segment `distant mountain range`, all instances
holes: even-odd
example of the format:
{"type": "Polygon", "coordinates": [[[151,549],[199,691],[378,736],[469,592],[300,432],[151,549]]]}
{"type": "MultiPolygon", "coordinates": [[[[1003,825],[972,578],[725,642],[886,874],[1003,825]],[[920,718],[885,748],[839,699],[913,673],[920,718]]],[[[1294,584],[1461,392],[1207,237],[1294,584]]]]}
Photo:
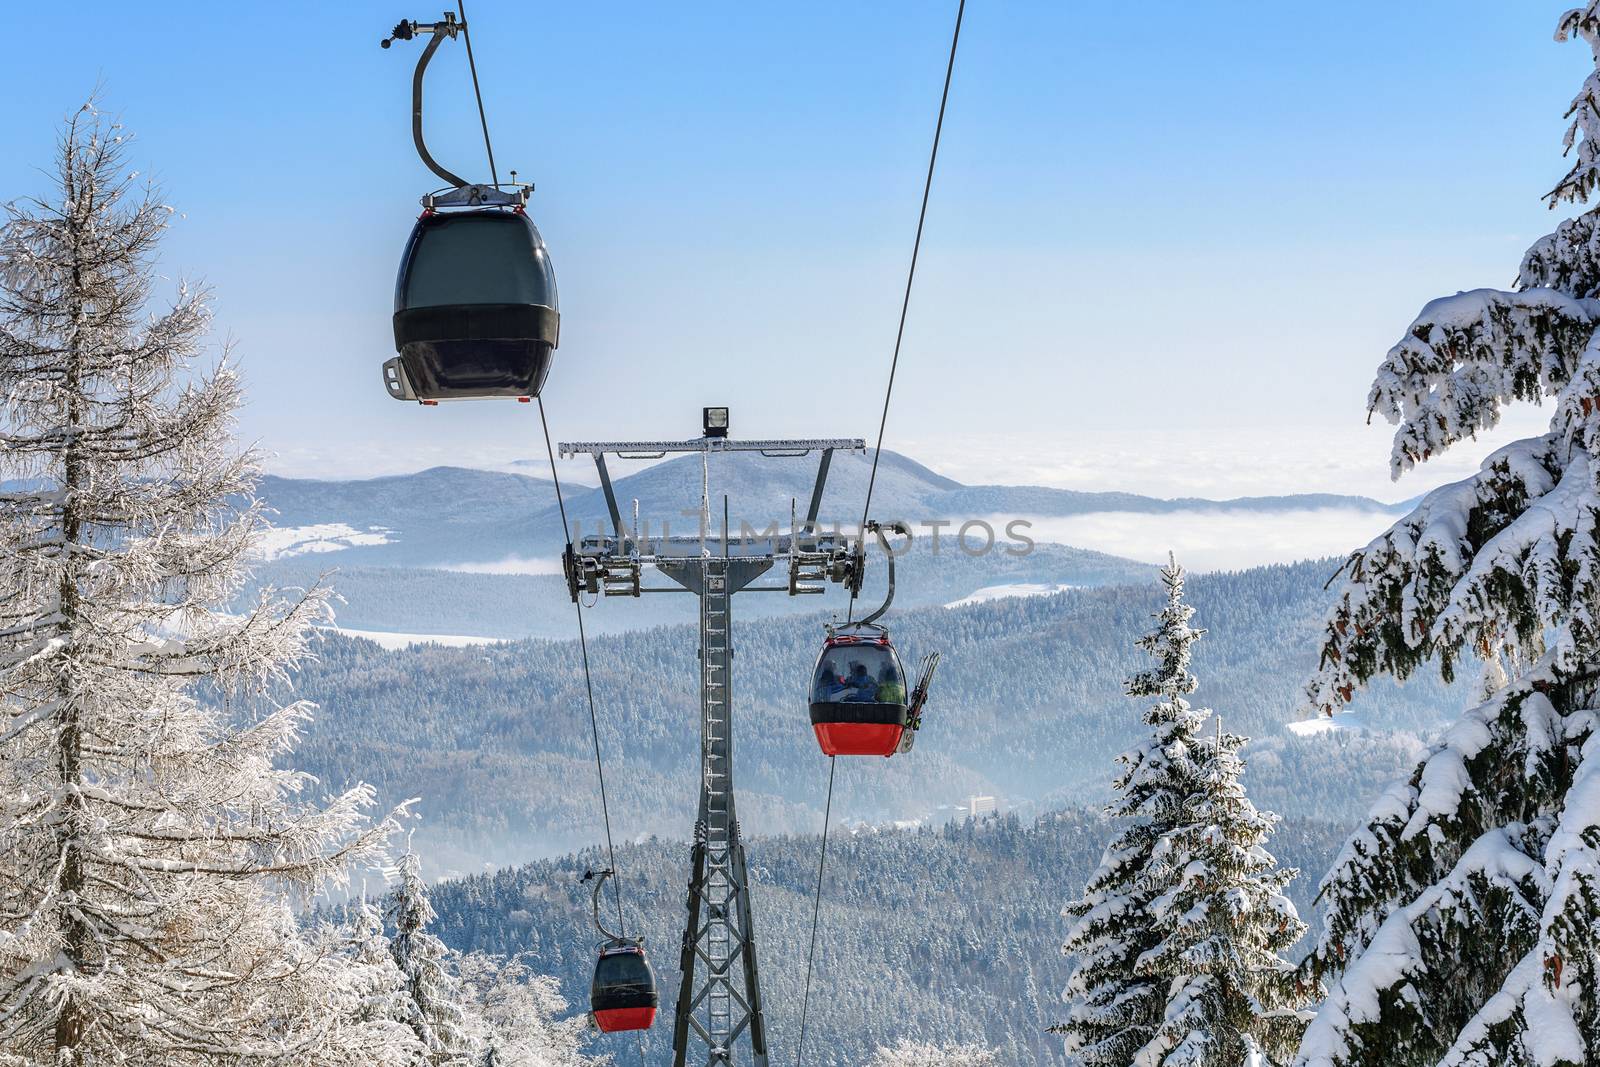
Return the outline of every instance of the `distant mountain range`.
{"type": "MultiPolygon", "coordinates": [[[[342,482],[265,477],[258,493],[275,510],[274,523],[287,528],[342,523],[361,531],[377,528],[391,532],[387,543],[352,547],[340,553],[340,565],[415,566],[494,562],[510,558],[555,557],[564,539],[551,481],[540,476],[440,466],[414,474],[342,482]]],[[[963,485],[895,452],[884,451],[874,490],[874,517],[918,522],[935,519],[962,520],[995,516],[1066,516],[1108,511],[1162,513],[1187,510],[1250,512],[1342,508],[1388,513],[1395,509],[1370,498],[1319,494],[1210,500],[1199,498],[1162,499],[1119,492],[1082,492],[1033,486],[963,485]]],[[[742,518],[758,530],[775,520],[787,525],[792,500],[803,511],[815,477],[817,458],[767,458],[750,452],[711,456],[710,477],[715,514],[726,494],[735,531],[742,518]]],[[[677,533],[695,533],[697,522],[682,513],[699,509],[702,471],[700,457],[686,455],[614,479],[615,496],[628,519],[634,499],[654,531],[666,519],[677,533]]],[[[870,454],[834,456],[821,517],[851,526],[858,522],[871,466],[870,454]]],[[[566,486],[568,517],[593,529],[608,518],[603,495],[597,487],[566,486]]],[[[626,467],[613,461],[614,477],[626,467]]]]}
{"type": "MultiPolygon", "coordinates": [[[[551,481],[533,475],[440,466],[410,475],[336,481],[266,477],[258,488],[277,528],[268,538],[269,557],[258,570],[260,583],[301,586],[336,568],[341,625],[358,630],[503,638],[570,635],[573,624],[557,561],[565,539],[551,481]]],[[[968,519],[1046,518],[1112,512],[1162,514],[1188,511],[1262,516],[1331,508],[1385,515],[1394,509],[1369,498],[1319,494],[1215,500],[1196,498],[1162,499],[1126,493],[1092,493],[1037,487],[963,485],[895,452],[884,452],[874,491],[874,515],[910,521],[919,533],[917,545],[903,561],[898,603],[905,607],[933,606],[1024,591],[1151,581],[1148,565],[1080,548],[1041,545],[1026,554],[1011,554],[1003,522],[995,523],[1001,550],[972,557],[951,546],[952,532],[968,519]],[[933,556],[925,522],[947,521],[941,553],[933,556]]],[[[754,530],[788,525],[792,500],[804,507],[815,477],[817,457],[783,459],[738,452],[710,457],[712,494],[728,496],[732,531],[744,520],[754,530]]],[[[665,518],[676,534],[696,534],[702,472],[699,456],[686,456],[625,474],[626,464],[613,464],[615,494],[629,522],[634,499],[654,535],[665,518]]],[[[834,459],[823,504],[822,519],[854,527],[870,472],[870,456],[841,454],[834,459]]],[[[693,618],[688,598],[647,597],[631,605],[603,606],[591,616],[597,632],[632,630],[693,618]]],[[[603,493],[589,485],[566,485],[568,517],[592,532],[608,522],[603,493]]],[[[740,605],[746,618],[812,612],[825,605],[814,599],[767,596],[740,605]]],[[[883,569],[869,566],[868,598],[882,595],[883,569]]]]}
{"type": "MultiPolygon", "coordinates": [[[[1077,893],[1111,829],[1096,812],[1108,798],[1117,754],[1148,730],[1123,682],[1148,659],[1134,644],[1162,602],[1153,567],[1114,555],[1043,543],[1027,554],[940,552],[921,545],[903,558],[892,628],[907,661],[936,648],[944,657],[915,751],[901,757],[840,761],[834,793],[805,712],[805,693],[827,611],[843,605],[837,589],[824,597],[742,596],[735,602],[732,710],[737,722],[737,789],[750,860],[774,1046],[793,1048],[817,864],[814,832],[829,801],[834,825],[812,1003],[819,1066],[859,1065],[873,1044],[903,1036],[991,1042],[1014,1067],[1065,1067],[1060,1043],[1043,1030],[1061,1014],[1058,993],[1071,962],[1060,955],[1060,905],[1077,893]],[[979,797],[1007,814],[984,824],[963,820],[979,797]]],[[[414,839],[431,878],[506,868],[439,887],[437,932],[455,947],[527,952],[579,1003],[594,943],[579,871],[597,862],[601,828],[585,679],[571,604],[551,564],[565,541],[550,481],[530,475],[438,467],[412,475],[343,482],[266,478],[259,492],[275,513],[260,580],[305,584],[331,568],[343,627],[416,633],[565,639],[387,650],[370,641],[330,635],[295,679],[295,693],[319,706],[291,760],[329,790],[366,780],[384,805],[420,797],[414,839]]],[[[1382,681],[1357,698],[1363,729],[1290,730],[1300,682],[1314,667],[1333,560],[1195,574],[1187,590],[1207,635],[1196,648],[1197,704],[1214,706],[1231,731],[1251,735],[1246,781],[1255,801],[1288,817],[1272,848],[1306,870],[1291,892],[1304,907],[1343,834],[1383,786],[1405,773],[1423,742],[1469,697],[1470,683],[1447,685],[1425,671],[1402,688],[1382,681]]],[[[633,930],[647,937],[670,1005],[700,756],[693,598],[649,596],[585,606],[600,745],[633,930]]],[[[886,452],[875,493],[875,515],[909,520],[1217,511],[1247,517],[1338,508],[1389,516],[1397,509],[1366,498],[1318,495],[1214,501],[959,483],[886,452]]],[[[712,490],[729,493],[731,515],[764,527],[810,491],[815,461],[714,457],[712,490]]],[[[690,456],[617,479],[619,501],[670,518],[700,500],[700,459],[690,456]]],[[[837,457],[823,516],[854,522],[870,466],[866,457],[837,457]]],[[[597,489],[572,485],[567,509],[592,526],[606,514],[597,489]]],[[[658,1055],[670,1030],[658,1022],[646,1051],[658,1055]]],[[[870,566],[869,602],[880,594],[882,562],[870,566]]]]}

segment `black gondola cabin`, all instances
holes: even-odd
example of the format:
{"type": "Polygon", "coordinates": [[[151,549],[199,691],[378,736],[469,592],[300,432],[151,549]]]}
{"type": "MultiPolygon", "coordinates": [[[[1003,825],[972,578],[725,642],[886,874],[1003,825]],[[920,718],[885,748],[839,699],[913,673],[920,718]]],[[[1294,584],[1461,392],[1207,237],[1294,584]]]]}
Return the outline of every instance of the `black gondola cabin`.
{"type": "Polygon", "coordinates": [[[617,939],[607,943],[601,948],[591,987],[591,1008],[597,1027],[606,1033],[648,1029],[653,1023],[659,1002],[654,973],[642,946],[633,940],[617,939]]]}
{"type": "Polygon", "coordinates": [[[397,279],[392,330],[399,358],[385,365],[386,388],[398,399],[432,402],[444,399],[537,396],[545,381],[559,337],[560,320],[555,276],[545,244],[533,221],[520,206],[425,211],[413,227],[397,279]]]}
{"type": "Polygon", "coordinates": [[[886,631],[874,625],[859,625],[829,634],[816,663],[810,697],[810,715],[817,741],[825,755],[893,755],[899,748],[909,720],[910,710],[905,673],[886,631]]]}

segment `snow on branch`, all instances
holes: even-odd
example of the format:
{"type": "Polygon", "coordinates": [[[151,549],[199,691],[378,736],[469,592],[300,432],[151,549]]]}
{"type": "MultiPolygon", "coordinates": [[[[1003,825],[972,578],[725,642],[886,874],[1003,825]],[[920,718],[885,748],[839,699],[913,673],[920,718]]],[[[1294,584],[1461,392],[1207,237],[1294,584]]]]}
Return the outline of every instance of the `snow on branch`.
{"type": "Polygon", "coordinates": [[[1518,274],[1517,288],[1522,290],[1537,288],[1553,289],[1579,298],[1593,298],[1600,295],[1600,208],[1560,223],[1554,232],[1538,240],[1526,252],[1518,274]]]}
{"type": "Polygon", "coordinates": [[[1539,403],[1544,397],[1556,395],[1574,376],[1580,357],[1600,321],[1600,301],[1573,298],[1550,288],[1511,293],[1483,288],[1430,302],[1380,364],[1368,400],[1369,413],[1379,413],[1397,427],[1390,464],[1394,477],[1458,442],[1497,425],[1502,407],[1515,399],[1539,403]]]}
{"type": "Polygon", "coordinates": [[[1343,578],[1326,619],[1320,665],[1305,687],[1305,712],[1328,715],[1350,701],[1369,678],[1383,672],[1404,680],[1424,662],[1437,658],[1447,678],[1462,655],[1475,653],[1486,660],[1510,652],[1530,663],[1543,654],[1543,632],[1525,621],[1539,618],[1558,624],[1569,616],[1586,617],[1587,604],[1573,605],[1575,585],[1563,566],[1552,570],[1550,560],[1592,555],[1592,547],[1573,535],[1592,536],[1595,496],[1584,468],[1575,473],[1563,469],[1567,448],[1549,436],[1512,443],[1487,457],[1476,475],[1430,492],[1410,513],[1349,558],[1334,577],[1343,578]]]}
{"type": "Polygon", "coordinates": [[[1600,182],[1600,2],[1592,0],[1587,5],[1565,12],[1558,24],[1555,40],[1566,41],[1575,36],[1584,39],[1595,57],[1597,69],[1588,75],[1572,101],[1564,117],[1571,120],[1563,140],[1568,154],[1575,152],[1576,156],[1569,171],[1545,198],[1552,208],[1562,201],[1579,202],[1586,201],[1600,182]]]}
{"type": "MultiPolygon", "coordinates": [[[[1318,894],[1327,906],[1322,937],[1303,967],[1315,979],[1344,972],[1308,1036],[1300,1062],[1309,1066],[1365,1062],[1357,1053],[1363,1037],[1400,1025],[1415,1005],[1407,983],[1426,983],[1429,968],[1454,983],[1469,975],[1484,1011],[1509,1017],[1510,1006],[1490,998],[1513,983],[1512,964],[1533,952],[1542,960],[1593,958],[1585,907],[1594,903],[1600,793],[1600,742],[1595,739],[1595,711],[1560,712],[1581,690],[1548,658],[1486,703],[1464,714],[1408,779],[1390,788],[1374,806],[1364,827],[1348,840],[1318,894]],[[1562,797],[1574,760],[1572,745],[1585,739],[1576,778],[1562,797]]],[[[1455,1034],[1471,1046],[1468,1018],[1440,1029],[1455,1034]]],[[[1558,965],[1545,978],[1550,996],[1565,988],[1558,965]]],[[[1566,975],[1567,983],[1584,981],[1580,971],[1566,975]]]]}
{"type": "Polygon", "coordinates": [[[1521,960],[1531,942],[1538,905],[1546,889],[1540,864],[1528,855],[1527,828],[1516,825],[1489,831],[1474,843],[1445,879],[1387,917],[1358,958],[1345,970],[1305,1033],[1295,1067],[1332,1067],[1378,1061],[1392,1046],[1385,1035],[1389,1032],[1427,1030],[1455,1032],[1471,1018],[1446,1018],[1443,1005],[1431,1005],[1442,1016],[1430,1018],[1416,991],[1431,980],[1451,982],[1489,997],[1511,969],[1505,962],[1521,960]]]}

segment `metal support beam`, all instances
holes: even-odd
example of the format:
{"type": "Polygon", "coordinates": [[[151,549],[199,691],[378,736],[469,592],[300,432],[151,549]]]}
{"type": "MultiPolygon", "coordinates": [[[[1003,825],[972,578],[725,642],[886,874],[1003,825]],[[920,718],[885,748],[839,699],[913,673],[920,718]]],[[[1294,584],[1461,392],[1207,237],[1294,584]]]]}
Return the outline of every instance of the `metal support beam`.
{"type": "MultiPolygon", "coordinates": [[[[734,854],[735,877],[747,890],[739,896],[740,911],[738,918],[741,928],[747,932],[747,947],[743,955],[746,989],[759,990],[757,959],[753,936],[753,922],[748,891],[748,872],[742,841],[736,840],[734,854]]],[[[750,1029],[752,1046],[758,1065],[766,1063],[767,1048],[765,1015],[761,998],[757,996],[750,1000],[750,1029]]]]}
{"type": "Polygon", "coordinates": [[[563,458],[584,454],[598,455],[607,453],[634,459],[657,459],[670,453],[733,452],[755,451],[778,457],[796,457],[816,449],[842,449],[863,454],[865,450],[864,438],[775,439],[749,440],[703,437],[673,441],[560,442],[557,453],[563,458]]]}
{"type": "Polygon", "coordinates": [[[674,1067],[688,1067],[688,1036],[691,1031],[707,1045],[706,1067],[734,1067],[734,1042],[748,1030],[754,1067],[768,1067],[764,1017],[757,975],[748,878],[744,863],[733,786],[731,597],[735,592],[771,566],[773,560],[711,556],[661,566],[664,571],[700,596],[701,787],[688,921],[684,939],[683,970],[674,1035],[674,1067]],[[704,964],[703,976],[696,980],[696,962],[704,964]]]}
{"type": "Polygon", "coordinates": [[[603,454],[597,451],[594,456],[599,478],[613,527],[613,531],[620,549],[623,542],[623,533],[620,513],[603,454]]]}
{"type": "Polygon", "coordinates": [[[690,920],[682,939],[680,957],[680,987],[674,1022],[673,1050],[675,1063],[683,1063],[687,1050],[689,1023],[694,1007],[694,985],[695,963],[700,935],[698,920],[701,909],[701,889],[704,878],[705,854],[704,836],[705,798],[702,794],[700,815],[696,826],[686,904],[690,920]]]}
{"type": "MultiPolygon", "coordinates": [[[[823,449],[812,495],[809,504],[803,533],[807,535],[815,532],[826,479],[831,465],[834,449],[830,447],[823,449]]],[[[791,531],[798,535],[803,531],[791,531]]]]}

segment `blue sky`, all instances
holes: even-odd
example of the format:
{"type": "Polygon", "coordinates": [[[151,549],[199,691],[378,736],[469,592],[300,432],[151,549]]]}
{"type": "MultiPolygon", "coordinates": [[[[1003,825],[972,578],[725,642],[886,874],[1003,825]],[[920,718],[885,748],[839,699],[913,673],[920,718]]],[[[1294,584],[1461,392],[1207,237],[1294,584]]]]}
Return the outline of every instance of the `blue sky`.
{"type": "MultiPolygon", "coordinates": [[[[1426,300],[1458,289],[1510,284],[1523,249],[1558,221],[1538,199],[1561,173],[1561,113],[1591,62],[1583,46],[1550,41],[1561,3],[1128,4],[970,0],[888,441],[961,478],[1226,495],[1304,488],[1408,496],[1457,468],[1388,486],[1385,431],[1360,429],[1370,370],[1426,300]]],[[[737,434],[861,434],[875,431],[954,4],[898,2],[784,5],[535,4],[472,0],[468,12],[500,164],[538,182],[533,211],[550,245],[562,288],[563,344],[545,396],[558,438],[690,435],[703,403],[731,404],[737,434]]],[[[376,46],[398,17],[436,18],[441,5],[164,3],[157,15],[122,4],[82,1],[31,9],[29,31],[1,70],[0,197],[39,192],[57,121],[95,86],[138,136],[133,156],[181,211],[160,266],[214,287],[219,334],[234,338],[252,390],[241,428],[287,473],[374,474],[446,462],[485,465],[538,453],[536,414],[510,402],[421,408],[388,400],[380,386],[395,263],[421,193],[436,185],[410,149],[408,84],[418,45],[376,46]]],[[[430,77],[430,141],[441,160],[476,177],[484,168],[462,48],[444,46],[430,77]]]]}

